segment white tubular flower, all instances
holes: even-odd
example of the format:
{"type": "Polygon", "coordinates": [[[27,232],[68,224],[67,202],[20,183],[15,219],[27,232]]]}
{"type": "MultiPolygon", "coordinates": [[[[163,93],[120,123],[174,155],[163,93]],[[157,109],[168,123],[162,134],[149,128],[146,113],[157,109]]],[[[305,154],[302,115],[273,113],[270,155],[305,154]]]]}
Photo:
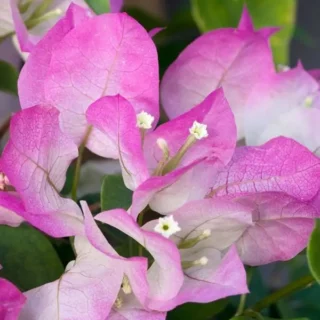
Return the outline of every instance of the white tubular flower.
{"type": "Polygon", "coordinates": [[[137,127],[141,128],[142,129],[148,129],[152,128],[152,124],[154,120],[154,117],[148,113],[144,111],[143,111],[138,114],[137,115],[137,127]]]}
{"type": "Polygon", "coordinates": [[[154,232],[155,231],[161,234],[165,237],[168,238],[172,235],[180,231],[181,231],[181,229],[178,224],[179,223],[175,221],[172,215],[162,218],[159,218],[158,223],[154,228],[154,232]]]}
{"type": "Polygon", "coordinates": [[[194,136],[197,140],[200,140],[204,138],[208,137],[207,126],[207,125],[199,123],[200,122],[194,121],[192,126],[189,130],[190,134],[194,136]]]}

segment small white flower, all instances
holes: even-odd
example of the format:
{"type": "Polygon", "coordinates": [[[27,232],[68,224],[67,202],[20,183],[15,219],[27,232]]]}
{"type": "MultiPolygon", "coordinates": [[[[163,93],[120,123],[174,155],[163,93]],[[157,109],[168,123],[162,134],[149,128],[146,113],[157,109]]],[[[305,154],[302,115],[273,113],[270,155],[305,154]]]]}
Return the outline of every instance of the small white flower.
{"type": "Polygon", "coordinates": [[[304,105],[307,107],[311,107],[314,101],[314,98],[311,96],[307,96],[304,101],[304,105]]]}
{"type": "Polygon", "coordinates": [[[142,129],[148,129],[152,128],[152,124],[154,120],[154,117],[148,113],[144,111],[143,111],[138,114],[137,115],[137,127],[141,128],[142,129]]]}
{"type": "Polygon", "coordinates": [[[172,215],[162,218],[159,218],[158,223],[154,228],[154,232],[155,231],[161,234],[165,237],[168,238],[172,235],[180,231],[181,231],[181,229],[178,224],[179,223],[175,221],[172,215]]]}
{"type": "Polygon", "coordinates": [[[208,258],[204,256],[199,259],[194,261],[194,265],[199,265],[203,266],[207,264],[208,262],[208,258]]]}
{"type": "Polygon", "coordinates": [[[207,125],[199,123],[200,122],[195,121],[194,120],[193,125],[189,130],[190,134],[192,134],[196,139],[200,140],[204,138],[208,137],[207,126],[207,125]]]}

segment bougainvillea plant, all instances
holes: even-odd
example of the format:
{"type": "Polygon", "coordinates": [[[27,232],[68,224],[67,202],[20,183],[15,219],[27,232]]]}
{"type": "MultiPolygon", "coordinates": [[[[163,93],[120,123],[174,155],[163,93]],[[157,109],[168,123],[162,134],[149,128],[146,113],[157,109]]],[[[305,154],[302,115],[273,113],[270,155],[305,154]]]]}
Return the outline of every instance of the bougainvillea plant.
{"type": "MultiPolygon", "coordinates": [[[[233,301],[220,319],[269,319],[265,309],[275,305],[283,296],[313,283],[314,277],[307,276],[265,297],[253,305],[246,304],[246,296],[256,294],[250,288],[251,273],[256,267],[293,259],[306,248],[316,220],[320,215],[320,161],[315,152],[320,145],[318,123],[320,119],[318,72],[306,72],[301,63],[295,69],[276,71],[268,39],[279,29],[270,26],[255,31],[248,9],[244,7],[238,27],[213,30],[195,39],[169,67],[160,81],[157,49],[153,37],[161,28],[147,30],[129,14],[121,12],[122,1],[110,1],[111,13],[97,15],[89,7],[67,1],[66,11],[60,10],[51,28],[40,36],[34,36],[29,23],[50,13],[46,1],[32,9],[31,2],[10,0],[12,19],[21,50],[29,54],[19,76],[18,88],[21,110],[10,118],[9,138],[0,158],[0,222],[4,238],[6,230],[32,230],[42,236],[59,263],[53,277],[23,286],[20,278],[16,282],[5,254],[0,254],[2,270],[0,281],[0,320],[117,320],[206,319],[194,310],[179,317],[174,312],[185,306],[203,308],[233,301]],[[101,201],[94,203],[77,195],[81,166],[86,153],[92,156],[118,160],[120,176],[107,176],[103,183],[101,201]],[[160,121],[160,102],[169,119],[160,121]],[[246,146],[237,146],[237,140],[245,139],[246,146]],[[72,189],[65,190],[71,180],[72,189]]],[[[318,269],[313,252],[314,240],[309,250],[311,268],[316,278],[318,269]]],[[[210,319],[224,308],[219,307],[206,317],[210,319]]],[[[28,240],[26,235],[17,246],[28,240]]],[[[10,245],[6,250],[19,250],[10,245]]],[[[54,268],[48,263],[43,269],[54,268]]]]}

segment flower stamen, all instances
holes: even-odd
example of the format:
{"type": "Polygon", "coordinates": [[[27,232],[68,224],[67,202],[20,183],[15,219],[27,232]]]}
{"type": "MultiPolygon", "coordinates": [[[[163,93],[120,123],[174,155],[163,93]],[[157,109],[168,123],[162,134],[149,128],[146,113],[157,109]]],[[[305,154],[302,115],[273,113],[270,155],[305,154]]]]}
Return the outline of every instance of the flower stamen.
{"type": "Polygon", "coordinates": [[[163,170],[163,174],[165,174],[175,169],[179,164],[186,153],[196,142],[198,140],[208,137],[207,126],[196,121],[194,121],[192,126],[189,130],[190,134],[187,138],[185,142],[180,148],[174,157],[171,158],[166,165],[163,170]]]}
{"type": "Polygon", "coordinates": [[[205,256],[204,256],[199,259],[192,261],[182,261],[182,268],[184,269],[188,269],[192,267],[199,266],[203,266],[207,265],[208,261],[209,261],[207,257],[205,256]]]}
{"type": "Polygon", "coordinates": [[[161,150],[163,155],[156,168],[154,172],[153,173],[154,176],[160,176],[168,160],[169,160],[170,154],[169,148],[167,143],[165,139],[160,138],[158,139],[157,140],[157,144],[158,146],[161,150]]]}
{"type": "Polygon", "coordinates": [[[181,249],[185,249],[194,247],[197,244],[201,241],[207,239],[211,234],[211,230],[209,229],[205,229],[199,236],[189,239],[184,239],[178,244],[178,248],[181,249]]]}

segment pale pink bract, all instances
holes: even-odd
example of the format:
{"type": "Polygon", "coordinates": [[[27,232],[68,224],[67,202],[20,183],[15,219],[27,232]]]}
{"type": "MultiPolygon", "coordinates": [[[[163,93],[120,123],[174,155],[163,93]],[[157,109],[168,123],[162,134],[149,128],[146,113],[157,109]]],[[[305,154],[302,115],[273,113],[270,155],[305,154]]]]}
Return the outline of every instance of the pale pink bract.
{"type": "Polygon", "coordinates": [[[174,118],[189,110],[199,103],[211,92],[219,87],[223,88],[227,99],[235,115],[238,132],[238,140],[244,137],[243,115],[242,108],[256,83],[266,81],[275,72],[271,52],[268,41],[269,36],[277,29],[267,28],[255,31],[248,12],[245,8],[238,29],[227,28],[210,31],[199,37],[186,48],[166,71],[161,84],[161,101],[169,118],[174,118]]]}

